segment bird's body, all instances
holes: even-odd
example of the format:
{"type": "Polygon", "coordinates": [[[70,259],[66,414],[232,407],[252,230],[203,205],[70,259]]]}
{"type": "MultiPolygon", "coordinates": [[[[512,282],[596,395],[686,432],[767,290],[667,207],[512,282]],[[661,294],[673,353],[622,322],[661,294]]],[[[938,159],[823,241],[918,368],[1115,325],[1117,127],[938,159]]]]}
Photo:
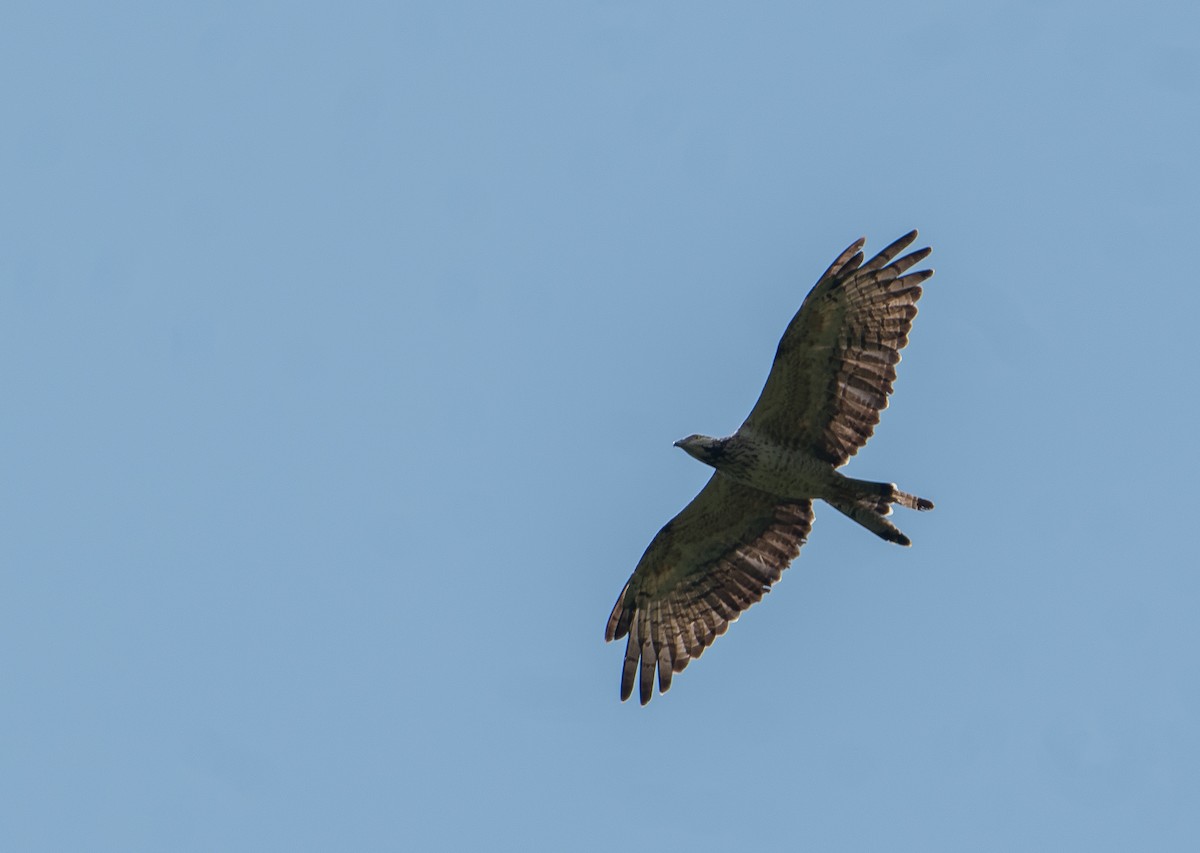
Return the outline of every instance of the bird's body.
{"type": "Polygon", "coordinates": [[[893,504],[920,510],[932,509],[933,503],[898,490],[895,485],[848,478],[837,470],[868,440],[886,403],[921,291],[920,285],[933,271],[903,274],[930,253],[927,248],[894,260],[917,236],[913,230],[863,266],[862,239],[849,247],[819,280],[784,333],[762,395],[743,425],[725,439],[693,434],[675,444],[716,471],[698,496],[655,536],[618,599],[605,629],[608,641],[628,635],[621,687],[621,699],[628,698],[637,679],[643,705],[651,698],[656,669],[661,693],[669,688],[673,673],[680,671],[776,582],[806,539],[812,523],[812,500],[821,499],[886,540],[908,546],[909,540],[886,519],[893,504]]]}
{"type": "Polygon", "coordinates": [[[783,498],[796,499],[828,498],[831,494],[840,494],[839,481],[847,479],[839,474],[831,464],[818,458],[804,449],[780,444],[758,435],[751,429],[743,428],[725,439],[709,439],[703,436],[692,437],[712,442],[711,448],[705,448],[696,453],[685,443],[688,439],[677,442],[678,446],[735,481],[783,498]]]}

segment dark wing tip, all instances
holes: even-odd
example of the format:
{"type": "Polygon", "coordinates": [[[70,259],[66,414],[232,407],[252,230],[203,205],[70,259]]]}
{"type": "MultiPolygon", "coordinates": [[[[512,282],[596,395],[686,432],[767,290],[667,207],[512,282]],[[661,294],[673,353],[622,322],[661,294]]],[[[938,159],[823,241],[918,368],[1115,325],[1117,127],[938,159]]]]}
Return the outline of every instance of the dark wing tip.
{"type": "Polygon", "coordinates": [[[617,600],[606,624],[605,633],[605,641],[609,642],[624,637],[628,632],[633,611],[625,609],[624,603],[632,578],[624,586],[617,600]]]}
{"type": "Polygon", "coordinates": [[[651,653],[650,643],[643,643],[639,683],[640,704],[644,706],[650,701],[653,695],[654,680],[657,660],[651,653]]]}
{"type": "Polygon", "coordinates": [[[888,245],[887,249],[895,249],[897,252],[911,245],[919,235],[918,229],[913,229],[897,238],[888,245]]]}
{"type": "Polygon", "coordinates": [[[623,662],[621,683],[620,690],[620,697],[622,702],[628,700],[632,694],[633,686],[637,670],[637,658],[631,657],[634,653],[632,646],[632,637],[627,644],[626,655],[623,662]]]}
{"type": "Polygon", "coordinates": [[[918,236],[918,231],[914,229],[895,240],[884,249],[880,254],[888,253],[893,257],[901,251],[902,251],[914,242],[918,236]]]}
{"type": "Polygon", "coordinates": [[[858,269],[863,259],[862,250],[866,241],[866,237],[860,237],[843,251],[824,272],[818,281],[817,286],[836,278],[845,272],[858,269]]]}

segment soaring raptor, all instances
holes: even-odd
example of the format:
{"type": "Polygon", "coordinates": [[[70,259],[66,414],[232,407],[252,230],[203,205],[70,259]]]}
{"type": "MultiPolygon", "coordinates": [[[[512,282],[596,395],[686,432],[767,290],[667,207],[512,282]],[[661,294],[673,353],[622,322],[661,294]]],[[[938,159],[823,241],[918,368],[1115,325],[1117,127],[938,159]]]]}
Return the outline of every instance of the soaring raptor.
{"type": "Polygon", "coordinates": [[[814,498],[823,500],[885,540],[908,547],[910,540],[886,519],[894,504],[917,510],[932,510],[933,503],[899,490],[894,484],[852,479],[837,472],[871,436],[892,391],[901,349],[906,345],[923,283],[934,271],[906,272],[931,252],[928,247],[897,258],[918,236],[914,229],[864,264],[864,238],[850,245],[823,274],[785,330],[761,396],[740,428],[725,439],[692,434],[674,444],[716,470],[702,491],[654,537],[619,596],[605,628],[608,642],[628,636],[620,687],[621,700],[629,699],[636,679],[643,705],[651,700],[656,669],[660,693],[669,689],[673,675],[702,653],[746,608],[759,601],[799,552],[812,526],[814,498]]]}

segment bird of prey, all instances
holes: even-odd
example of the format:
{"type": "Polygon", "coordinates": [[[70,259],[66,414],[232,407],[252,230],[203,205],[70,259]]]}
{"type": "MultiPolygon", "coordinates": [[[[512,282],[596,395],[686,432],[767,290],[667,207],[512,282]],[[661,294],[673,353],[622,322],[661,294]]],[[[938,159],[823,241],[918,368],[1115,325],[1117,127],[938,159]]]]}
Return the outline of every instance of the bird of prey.
{"type": "Polygon", "coordinates": [[[837,472],[870,438],[892,391],[901,349],[906,345],[922,289],[933,270],[907,271],[931,253],[928,247],[897,258],[918,236],[914,229],[864,264],[864,238],[851,244],[823,274],[785,330],[761,396],[738,431],[723,439],[694,434],[674,444],[716,470],[700,493],[654,537],[619,596],[606,625],[607,642],[628,636],[620,688],[621,701],[628,699],[637,680],[642,705],[651,699],[656,669],[660,694],[669,690],[673,676],[704,651],[746,608],[759,601],[799,552],[811,529],[814,499],[823,500],[885,540],[908,547],[910,540],[886,519],[894,503],[912,510],[932,510],[932,502],[898,490],[895,484],[852,479],[837,472]]]}

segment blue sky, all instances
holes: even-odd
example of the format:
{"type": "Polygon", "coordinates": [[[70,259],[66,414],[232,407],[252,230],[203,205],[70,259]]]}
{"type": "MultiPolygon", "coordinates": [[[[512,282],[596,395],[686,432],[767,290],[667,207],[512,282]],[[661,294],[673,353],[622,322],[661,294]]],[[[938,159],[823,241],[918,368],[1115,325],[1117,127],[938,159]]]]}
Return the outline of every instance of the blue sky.
{"type": "Polygon", "coordinates": [[[1194,557],[1197,285],[1193,259],[1200,214],[1200,14],[1193,3],[754,4],[751,3],[8,4],[0,19],[6,131],[0,138],[0,442],[0,832],[7,850],[762,850],[1187,850],[1199,835],[1200,581],[1194,557]],[[896,549],[821,506],[809,544],[778,586],[647,708],[617,702],[621,648],[601,642],[607,612],[653,533],[694,495],[708,473],[670,443],[691,432],[729,433],[755,402],[782,329],[822,269],[857,236],[876,249],[915,226],[936,267],[880,431],[846,471],[934,498],[937,511],[897,517],[915,546],[896,549]]]}

